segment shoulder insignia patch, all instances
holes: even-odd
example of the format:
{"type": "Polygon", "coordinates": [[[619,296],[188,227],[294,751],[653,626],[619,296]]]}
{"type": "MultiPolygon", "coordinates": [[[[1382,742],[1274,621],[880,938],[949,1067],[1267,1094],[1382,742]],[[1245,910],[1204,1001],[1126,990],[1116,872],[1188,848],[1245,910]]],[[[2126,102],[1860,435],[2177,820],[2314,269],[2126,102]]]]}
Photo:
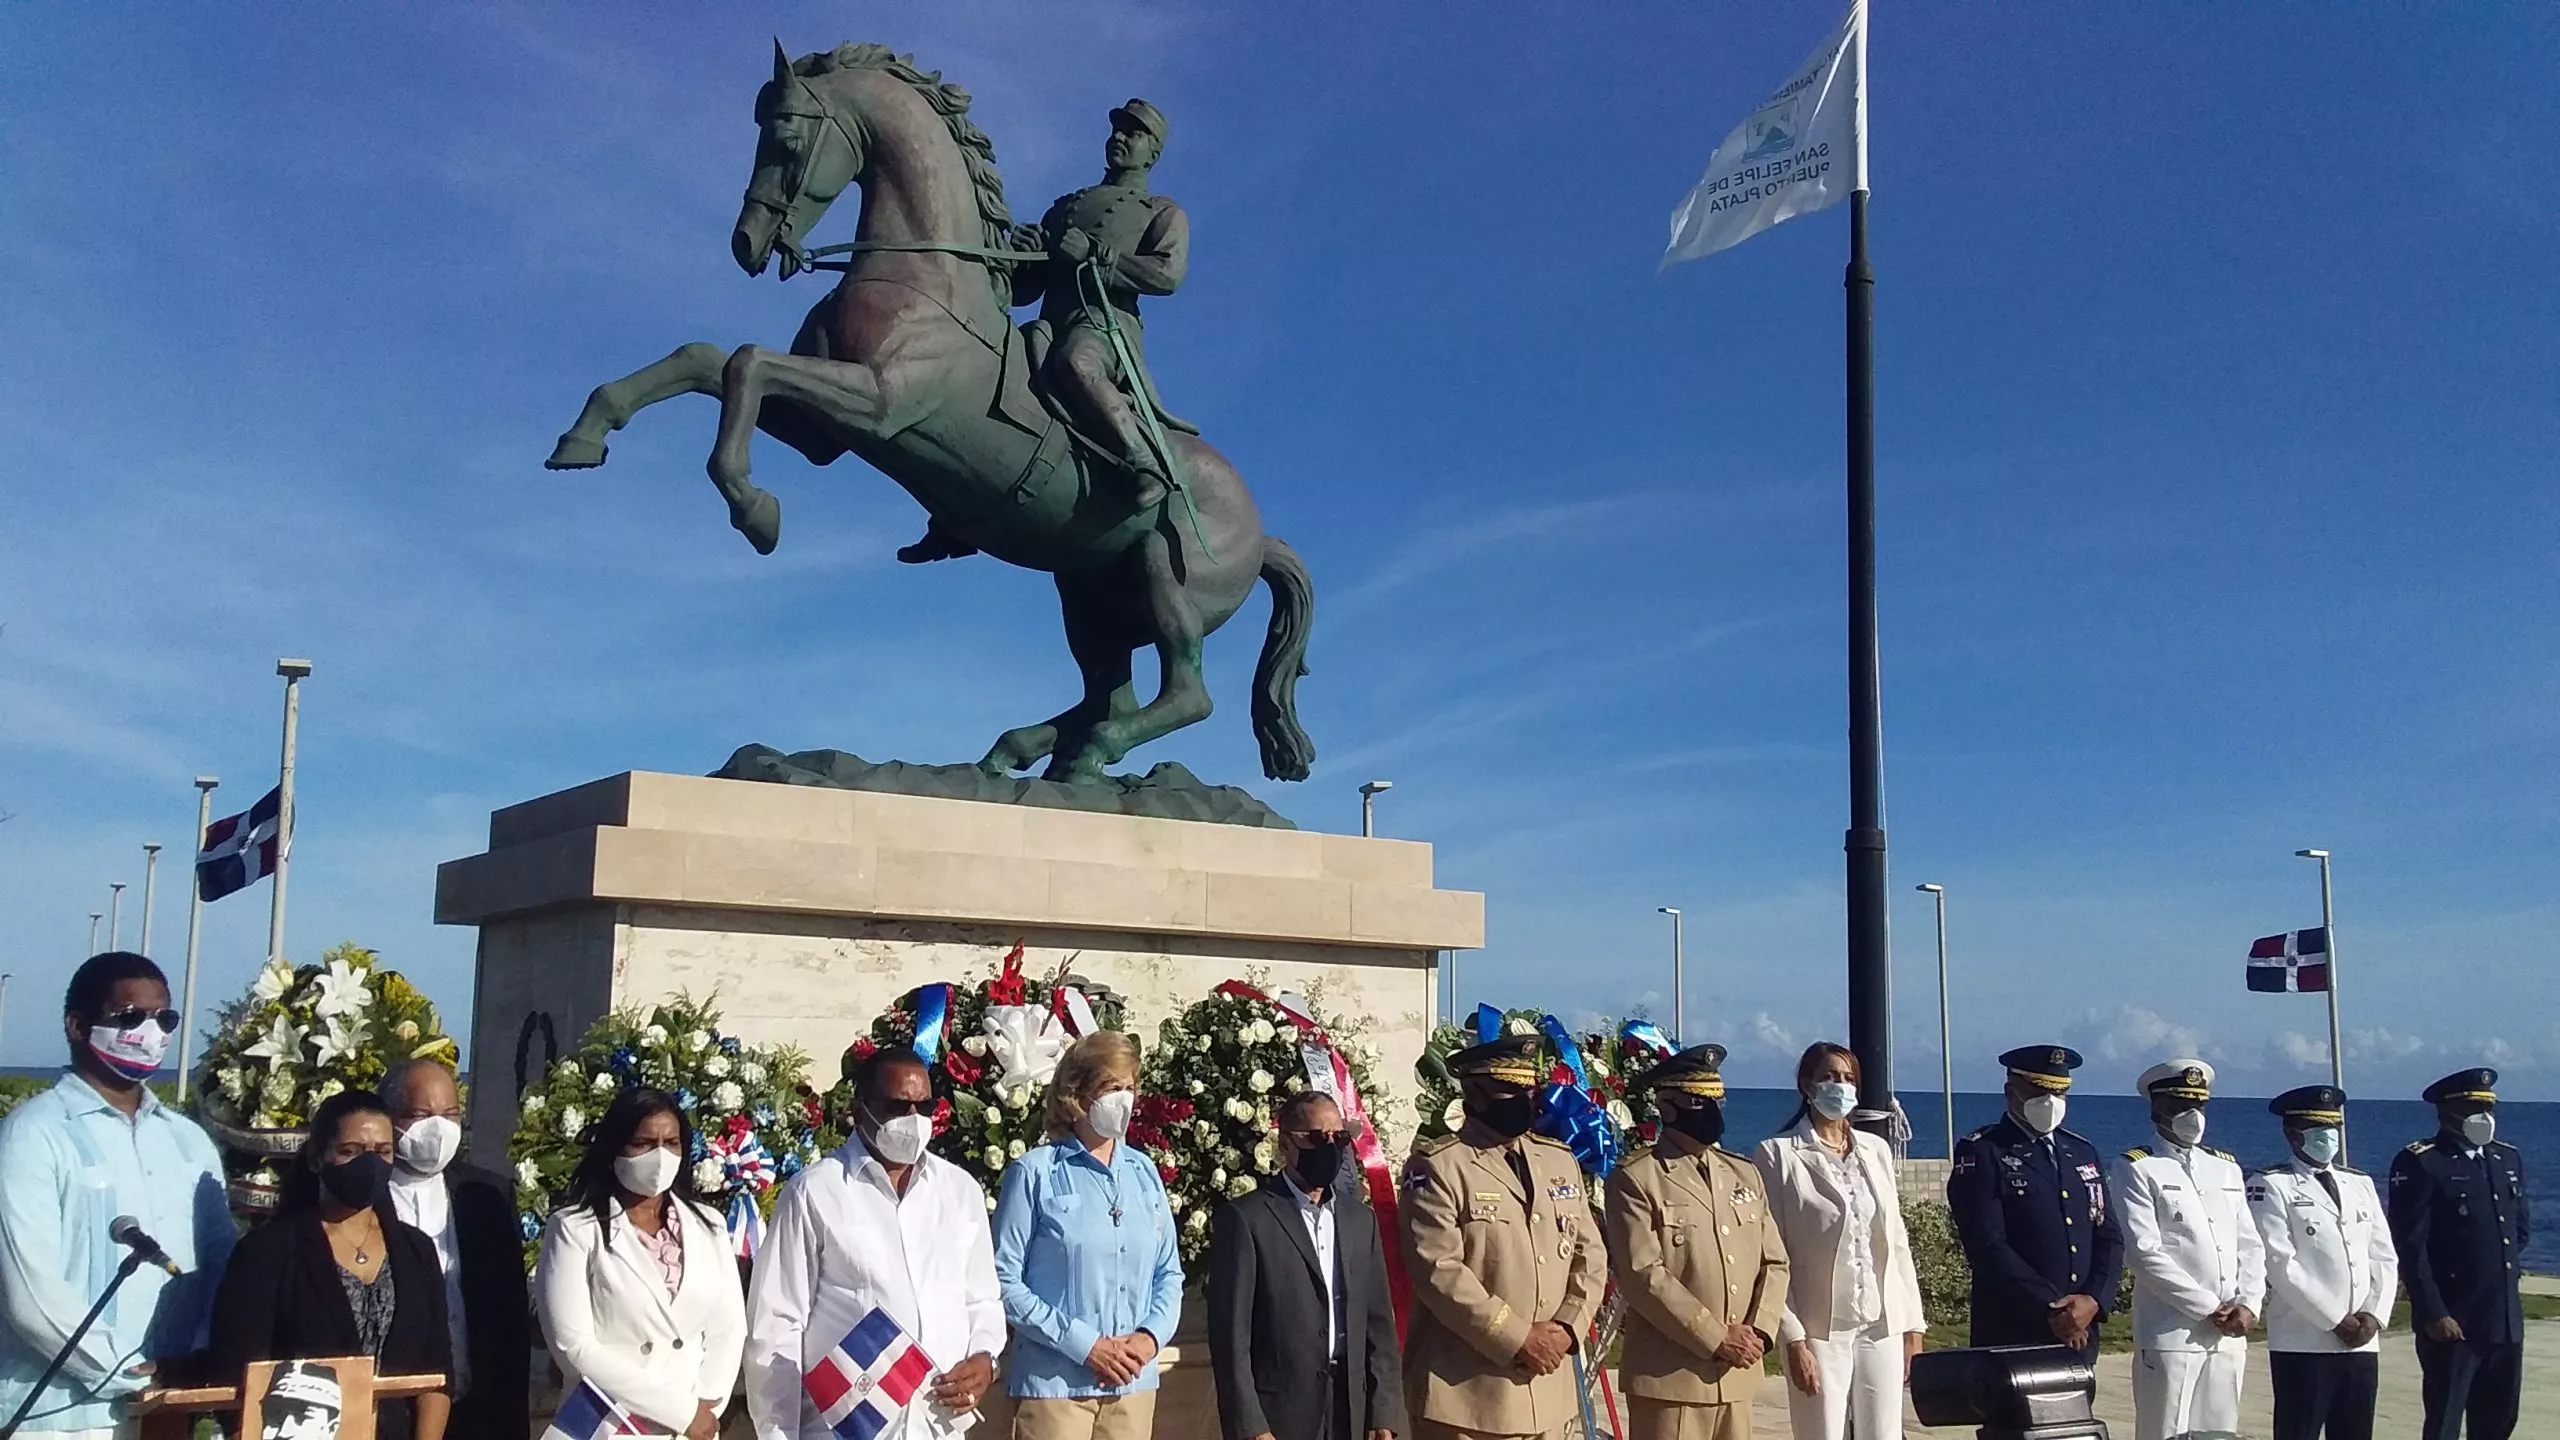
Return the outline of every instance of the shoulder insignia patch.
{"type": "Polygon", "coordinates": [[[2334,1165],[2334,1169],[2341,1173],[2363,1176],[2367,1173],[2363,1170],[2348,1164],[2341,1162],[2334,1165]]]}
{"type": "Polygon", "coordinates": [[[2237,1163],[2237,1157],[2230,1152],[2212,1147],[2204,1147],[2207,1154],[2228,1162],[2237,1163]]]}
{"type": "Polygon", "coordinates": [[[1535,1132],[1531,1132],[1527,1138],[1539,1144],[1570,1152],[1570,1148],[1561,1141],[1546,1135],[1535,1132]]]}
{"type": "Polygon", "coordinates": [[[2421,1139],[2409,1143],[2404,1149],[2404,1153],[2419,1154],[2429,1152],[2434,1148],[2434,1141],[2430,1139],[2421,1139]]]}
{"type": "Polygon", "coordinates": [[[2147,1146],[2135,1146],[2123,1151],[2124,1158],[2132,1160],[2138,1160],[2150,1158],[2150,1152],[2147,1146]]]}
{"type": "Polygon", "coordinates": [[[1435,1154],[1458,1143],[1460,1138],[1454,1132],[1416,1142],[1412,1156],[1417,1159],[1435,1154]]]}

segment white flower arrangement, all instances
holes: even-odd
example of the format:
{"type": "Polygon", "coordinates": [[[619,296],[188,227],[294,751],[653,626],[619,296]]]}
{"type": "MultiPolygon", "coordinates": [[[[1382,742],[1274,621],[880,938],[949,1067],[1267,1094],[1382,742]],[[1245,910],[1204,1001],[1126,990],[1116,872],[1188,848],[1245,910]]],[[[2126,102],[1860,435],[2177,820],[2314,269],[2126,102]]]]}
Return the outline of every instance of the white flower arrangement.
{"type": "Polygon", "coordinates": [[[1274,1088],[1276,1081],[1269,1072],[1256,1067],[1248,1078],[1248,1088],[1257,1095],[1267,1094],[1274,1088]]]}
{"type": "Polygon", "coordinates": [[[702,1072],[715,1079],[725,1079],[731,1072],[731,1065],[726,1057],[716,1054],[711,1054],[702,1061],[702,1072]]]}
{"type": "Polygon", "coordinates": [[[576,1142],[585,1126],[587,1116],[581,1107],[573,1104],[564,1107],[559,1113],[558,1122],[559,1133],[565,1138],[576,1142]]]}
{"type": "Polygon", "coordinates": [[[743,1088],[733,1081],[724,1081],[713,1089],[711,1098],[713,1108],[718,1112],[733,1113],[743,1108],[746,1102],[743,1088]]]}

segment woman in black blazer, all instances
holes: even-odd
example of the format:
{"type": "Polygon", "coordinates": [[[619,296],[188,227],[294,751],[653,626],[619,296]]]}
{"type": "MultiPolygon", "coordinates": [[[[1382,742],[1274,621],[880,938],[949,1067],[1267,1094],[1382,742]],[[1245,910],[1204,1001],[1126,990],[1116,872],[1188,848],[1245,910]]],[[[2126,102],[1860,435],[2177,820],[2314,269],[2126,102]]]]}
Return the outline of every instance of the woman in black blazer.
{"type": "MultiPolygon", "coordinates": [[[[208,1355],[216,1376],[237,1376],[250,1361],[372,1355],[377,1374],[451,1374],[451,1356],[444,1284],[431,1239],[392,1216],[386,1197],[394,1144],[392,1119],[374,1094],[348,1091],[329,1098],[314,1116],[308,1139],[283,1185],[278,1213],[239,1242],[215,1298],[208,1355]]],[[[377,1403],[379,1440],[443,1440],[450,1409],[449,1393],[439,1391],[377,1403]]]]}

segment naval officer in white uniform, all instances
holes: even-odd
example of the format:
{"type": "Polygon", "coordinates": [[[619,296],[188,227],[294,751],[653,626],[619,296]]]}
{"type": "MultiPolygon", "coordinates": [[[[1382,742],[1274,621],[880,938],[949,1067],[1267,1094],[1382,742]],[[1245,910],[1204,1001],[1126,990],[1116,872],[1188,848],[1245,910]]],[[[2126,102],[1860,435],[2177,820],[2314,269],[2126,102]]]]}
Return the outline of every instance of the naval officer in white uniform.
{"type": "Polygon", "coordinates": [[[2346,1096],[2335,1087],[2313,1084],[2278,1095],[2268,1108],[2281,1117],[2293,1160],[2252,1175],[2247,1198],[2265,1247],[2268,1296],[2267,1327],[2275,1440],[2371,1440],[2378,1385],[2378,1334],[2390,1316],[2397,1287],[2398,1253],[2372,1178],[2340,1162],[2346,1096]]]}
{"type": "Polygon", "coordinates": [[[2149,1100],[2158,1143],[2129,1150],[2112,1164],[2112,1181],[2133,1281],[2132,1326],[2136,1350],[2132,1370],[2136,1440],[2220,1440],[2237,1436],[2248,1332],[2263,1306],[2266,1284],[2263,1244],[2246,1203],[2244,1171],[2229,1153],[2203,1145],[2214,1070],[2201,1059],[2180,1057],[2150,1067],[2136,1083],[2149,1100]]]}

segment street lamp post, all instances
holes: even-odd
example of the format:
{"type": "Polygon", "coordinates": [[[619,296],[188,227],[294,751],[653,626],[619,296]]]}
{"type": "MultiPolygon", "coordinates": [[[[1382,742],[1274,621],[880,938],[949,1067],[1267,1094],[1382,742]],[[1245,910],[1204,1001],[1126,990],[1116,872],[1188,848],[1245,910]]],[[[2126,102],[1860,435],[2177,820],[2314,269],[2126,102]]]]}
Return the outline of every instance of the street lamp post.
{"type": "MultiPolygon", "coordinates": [[[[201,884],[191,876],[189,886],[189,908],[181,1006],[177,1095],[182,1103],[187,1097],[190,1069],[195,989],[198,959],[200,924],[203,904],[201,884]]],[[[219,785],[218,776],[198,775],[193,782],[199,793],[199,810],[195,833],[197,849],[201,850],[205,831],[209,825],[211,792],[219,785]]]]}
{"type": "Polygon", "coordinates": [[[156,886],[156,864],[162,845],[156,842],[147,842],[143,844],[146,860],[146,869],[143,887],[140,935],[137,952],[148,958],[151,953],[151,938],[156,886]]]}
{"type": "Polygon", "coordinates": [[[99,953],[97,944],[99,923],[105,918],[104,912],[89,912],[87,917],[90,925],[88,948],[89,953],[93,955],[99,953]]]}
{"type": "MultiPolygon", "coordinates": [[[[2338,994],[2339,980],[2332,894],[2330,852],[2324,849],[2303,849],[2296,852],[2297,857],[2317,860],[2320,874],[2322,929],[2327,958],[2327,994],[2329,1045],[2333,1086],[2344,1092],[2339,1001],[2338,994]]],[[[2345,1128],[2341,1126],[2341,1154],[2345,1148],[2345,1128]]]]}
{"type": "Polygon", "coordinates": [[[1672,1038],[1675,1046],[1684,1044],[1685,1033],[1683,911],[1676,907],[1658,907],[1658,912],[1669,916],[1672,921],[1673,963],[1673,982],[1674,988],[1672,1038]]]}
{"type": "Polygon", "coordinates": [[[13,977],[11,973],[0,973],[0,1053],[5,1053],[5,1022],[7,989],[9,982],[13,977]]]}
{"type": "Polygon", "coordinates": [[[1362,834],[1365,839],[1374,836],[1374,804],[1376,796],[1393,788],[1393,782],[1385,779],[1373,779],[1358,787],[1362,800],[1362,834]]]}
{"type": "Polygon", "coordinates": [[[120,925],[121,895],[126,886],[126,882],[110,882],[111,898],[108,914],[109,950],[120,949],[120,925]]]}
{"type": "Polygon", "coordinates": [[[1935,902],[1942,1062],[1942,1102],[1947,1157],[1953,1158],[1955,1131],[1952,1109],[1952,1064],[1946,916],[1946,894],[1943,885],[1924,883],[1916,887],[1919,891],[1931,894],[1935,902]]]}

